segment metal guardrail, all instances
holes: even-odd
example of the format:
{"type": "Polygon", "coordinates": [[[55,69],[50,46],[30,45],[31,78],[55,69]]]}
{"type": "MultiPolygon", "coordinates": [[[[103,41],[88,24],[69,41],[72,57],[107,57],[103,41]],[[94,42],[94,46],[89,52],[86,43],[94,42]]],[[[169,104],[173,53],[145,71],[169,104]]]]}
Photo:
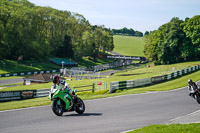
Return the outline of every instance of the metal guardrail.
{"type": "Polygon", "coordinates": [[[19,100],[31,99],[32,98],[45,97],[49,95],[49,93],[50,89],[41,89],[37,90],[29,90],[13,91],[4,91],[0,92],[0,102],[12,101],[19,100]]]}
{"type": "Polygon", "coordinates": [[[34,98],[36,97],[36,90],[23,90],[19,91],[7,91],[3,92],[5,91],[0,92],[0,102],[11,101],[16,100],[20,100],[34,98]]]}
{"type": "MultiPolygon", "coordinates": [[[[0,102],[14,101],[18,100],[22,100],[34,98],[45,97],[49,95],[50,89],[51,88],[47,88],[47,89],[30,90],[26,90],[14,91],[1,91],[0,94],[0,102]]],[[[95,81],[92,85],[80,86],[76,86],[78,87],[73,86],[73,89],[82,88],[91,87],[91,89],[79,90],[76,92],[92,91],[94,94],[95,88],[95,81]]]]}
{"type": "Polygon", "coordinates": [[[38,89],[40,90],[36,90],[36,97],[45,97],[49,95],[50,89],[38,89]]]}
{"type": "Polygon", "coordinates": [[[165,81],[173,79],[177,77],[179,77],[183,75],[185,75],[198,70],[200,69],[200,65],[195,65],[195,66],[180,70],[181,71],[178,71],[165,75],[158,76],[152,77],[141,79],[133,80],[121,81],[111,82],[110,84],[110,88],[109,92],[112,93],[114,93],[116,90],[131,89],[135,87],[143,86],[151,84],[155,84],[156,83],[165,81]]]}

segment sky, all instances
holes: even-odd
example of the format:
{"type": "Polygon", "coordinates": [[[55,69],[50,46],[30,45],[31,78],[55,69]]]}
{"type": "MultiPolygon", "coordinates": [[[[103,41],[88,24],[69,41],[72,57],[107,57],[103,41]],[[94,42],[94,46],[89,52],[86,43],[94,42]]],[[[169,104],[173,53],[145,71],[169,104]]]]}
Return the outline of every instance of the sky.
{"type": "Polygon", "coordinates": [[[65,10],[83,15],[90,23],[92,25],[103,25],[107,28],[116,29],[120,29],[124,27],[131,28],[142,32],[149,31],[157,30],[160,26],[170,21],[173,17],[177,17],[183,20],[187,17],[191,18],[196,15],[200,15],[200,0],[28,0],[38,6],[48,6],[60,10],[65,10]]]}

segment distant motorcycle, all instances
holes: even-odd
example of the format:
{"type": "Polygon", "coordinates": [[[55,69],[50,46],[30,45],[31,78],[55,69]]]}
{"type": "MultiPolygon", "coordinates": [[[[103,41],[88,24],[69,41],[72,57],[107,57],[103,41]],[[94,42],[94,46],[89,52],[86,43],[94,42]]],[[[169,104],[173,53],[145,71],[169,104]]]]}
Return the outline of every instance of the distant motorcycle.
{"type": "MultiPolygon", "coordinates": [[[[51,98],[52,104],[51,106],[53,111],[57,116],[62,116],[63,114],[63,112],[75,111],[79,114],[80,114],[84,113],[85,109],[85,105],[84,103],[81,99],[76,96],[77,97],[71,97],[69,94],[67,89],[59,88],[54,91],[55,92],[50,92],[49,97],[50,100],[51,98]]],[[[76,92],[76,90],[73,90],[74,95],[76,92]]]]}
{"type": "Polygon", "coordinates": [[[194,99],[196,99],[199,104],[200,104],[200,88],[198,87],[194,89],[192,90],[194,90],[192,95],[194,99]]]}

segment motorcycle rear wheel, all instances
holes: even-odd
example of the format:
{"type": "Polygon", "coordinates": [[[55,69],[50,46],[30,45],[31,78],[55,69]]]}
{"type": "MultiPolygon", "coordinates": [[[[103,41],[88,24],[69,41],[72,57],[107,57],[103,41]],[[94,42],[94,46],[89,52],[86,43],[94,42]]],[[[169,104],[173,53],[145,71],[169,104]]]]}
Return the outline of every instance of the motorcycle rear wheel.
{"type": "Polygon", "coordinates": [[[58,104],[59,100],[57,99],[52,101],[52,106],[51,106],[54,113],[58,116],[62,116],[64,111],[64,107],[61,101],[59,106],[58,104]]]}
{"type": "Polygon", "coordinates": [[[200,98],[199,94],[196,94],[196,99],[199,104],[200,104],[200,98]]]}

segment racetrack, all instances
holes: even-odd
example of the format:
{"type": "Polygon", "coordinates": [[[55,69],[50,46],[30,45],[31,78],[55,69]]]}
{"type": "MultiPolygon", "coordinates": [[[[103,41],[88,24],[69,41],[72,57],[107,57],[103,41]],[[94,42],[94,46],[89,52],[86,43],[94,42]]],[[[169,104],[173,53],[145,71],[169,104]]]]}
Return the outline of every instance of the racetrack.
{"type": "Polygon", "coordinates": [[[0,85],[12,84],[17,83],[22,83],[23,82],[23,78],[16,78],[12,79],[7,79],[1,80],[0,78],[0,85]]]}
{"type": "Polygon", "coordinates": [[[125,96],[120,96],[116,97],[84,101],[86,105],[86,111],[83,115],[79,115],[74,112],[70,112],[64,113],[63,117],[58,117],[55,115],[53,113],[50,106],[46,106],[33,108],[16,110],[10,111],[0,112],[0,132],[5,133],[34,133],[38,132],[47,133],[62,133],[66,132],[71,133],[118,133],[132,129],[138,128],[149,125],[154,124],[161,124],[166,122],[172,119],[194,112],[200,109],[200,106],[195,100],[188,96],[187,88],[177,90],[164,92],[155,92],[144,94],[137,94],[125,96]]]}

